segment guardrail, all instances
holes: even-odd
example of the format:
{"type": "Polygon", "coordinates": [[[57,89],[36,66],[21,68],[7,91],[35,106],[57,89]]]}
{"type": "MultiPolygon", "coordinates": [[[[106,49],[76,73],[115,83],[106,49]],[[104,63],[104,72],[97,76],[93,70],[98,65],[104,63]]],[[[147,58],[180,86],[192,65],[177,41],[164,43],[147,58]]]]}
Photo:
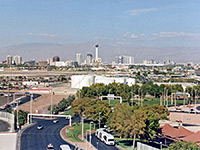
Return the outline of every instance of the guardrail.
{"type": "Polygon", "coordinates": [[[0,116],[2,119],[3,120],[9,123],[11,126],[10,132],[14,132],[14,115],[7,112],[4,112],[0,111],[0,116]]]}

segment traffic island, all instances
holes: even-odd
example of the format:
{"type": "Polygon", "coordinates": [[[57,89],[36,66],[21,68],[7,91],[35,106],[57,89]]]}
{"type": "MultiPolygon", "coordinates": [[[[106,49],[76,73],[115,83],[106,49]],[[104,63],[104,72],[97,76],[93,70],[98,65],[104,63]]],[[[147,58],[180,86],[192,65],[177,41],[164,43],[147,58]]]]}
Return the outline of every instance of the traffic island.
{"type": "MultiPolygon", "coordinates": [[[[87,141],[85,140],[87,139],[82,140],[81,137],[82,139],[82,130],[81,126],[82,127],[80,123],[73,123],[71,127],[69,126],[65,126],[60,132],[60,134],[63,139],[64,140],[69,143],[75,146],[76,147],[78,147],[82,149],[95,150],[97,149],[93,146],[90,147],[90,143],[87,141]]],[[[84,135],[85,137],[85,133],[89,128],[89,124],[85,123],[84,126],[84,135]]]]}

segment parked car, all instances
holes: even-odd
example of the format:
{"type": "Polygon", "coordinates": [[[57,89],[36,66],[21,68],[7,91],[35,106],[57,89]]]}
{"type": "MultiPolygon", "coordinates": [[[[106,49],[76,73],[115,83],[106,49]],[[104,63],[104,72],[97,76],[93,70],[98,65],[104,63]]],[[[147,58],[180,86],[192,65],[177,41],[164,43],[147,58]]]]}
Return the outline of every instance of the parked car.
{"type": "Polygon", "coordinates": [[[47,150],[54,150],[54,148],[52,144],[51,143],[47,145],[47,150]]]}
{"type": "Polygon", "coordinates": [[[58,150],[70,150],[72,149],[68,146],[70,145],[64,144],[62,145],[60,145],[60,149],[58,150]]]}
{"type": "Polygon", "coordinates": [[[190,113],[195,113],[195,110],[194,109],[190,109],[190,113]]]}

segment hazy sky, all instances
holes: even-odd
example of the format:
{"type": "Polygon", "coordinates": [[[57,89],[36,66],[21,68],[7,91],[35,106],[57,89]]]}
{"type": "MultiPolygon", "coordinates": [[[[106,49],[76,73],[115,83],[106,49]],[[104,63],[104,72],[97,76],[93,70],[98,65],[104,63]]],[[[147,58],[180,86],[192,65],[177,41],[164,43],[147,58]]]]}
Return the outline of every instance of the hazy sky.
{"type": "Polygon", "coordinates": [[[200,0],[0,0],[0,46],[12,45],[14,44],[38,42],[51,42],[64,44],[67,43],[74,43],[97,42],[103,44],[134,46],[164,47],[169,46],[199,46],[200,40],[200,0]]]}

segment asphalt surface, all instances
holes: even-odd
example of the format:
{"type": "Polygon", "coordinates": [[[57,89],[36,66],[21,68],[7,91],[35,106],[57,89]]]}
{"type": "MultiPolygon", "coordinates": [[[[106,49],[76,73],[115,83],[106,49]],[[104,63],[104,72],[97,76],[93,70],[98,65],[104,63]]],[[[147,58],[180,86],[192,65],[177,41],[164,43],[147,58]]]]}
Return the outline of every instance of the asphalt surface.
{"type": "Polygon", "coordinates": [[[6,122],[2,120],[0,120],[0,132],[6,132],[10,130],[10,126],[9,123],[6,122]]]}
{"type": "MultiPolygon", "coordinates": [[[[30,101],[30,96],[28,95],[25,97],[20,99],[21,103],[18,104],[19,106],[25,103],[30,101]]],[[[41,96],[40,94],[33,94],[33,99],[35,99],[41,96]]],[[[16,103],[12,105],[12,108],[15,108],[17,104],[16,103]]],[[[19,96],[15,98],[17,98],[23,96],[21,95],[17,95],[19,96]]],[[[7,105],[7,100],[6,103],[7,105]]],[[[3,111],[5,111],[4,109],[3,111]]],[[[12,98],[12,97],[11,96],[11,98],[12,98]]],[[[13,99],[12,100],[13,102],[13,99]]],[[[10,100],[10,102],[11,102],[11,101],[10,100]]],[[[0,108],[0,110],[1,110],[1,109],[0,108]]]]}
{"type": "Polygon", "coordinates": [[[195,109],[200,110],[200,106],[199,106],[195,109]]]}
{"type": "MultiPolygon", "coordinates": [[[[63,140],[60,135],[60,130],[67,125],[69,125],[69,121],[64,118],[58,118],[59,122],[55,124],[54,124],[52,120],[48,120],[38,119],[34,118],[33,120],[37,122],[37,124],[27,129],[22,133],[21,140],[21,150],[45,150],[48,144],[51,143],[52,143],[55,149],[55,150],[59,150],[59,146],[63,144],[68,144],[72,150],[75,150],[75,147],[69,143],[63,140]],[[43,127],[43,129],[42,130],[38,130],[37,127],[38,125],[42,125],[43,127]]],[[[114,146],[108,146],[100,141],[100,140],[96,138],[94,134],[92,134],[92,144],[99,150],[119,150],[114,146]]],[[[72,121],[72,122],[76,122],[81,120],[80,119],[75,117],[74,117],[72,121]]]]}
{"type": "MultiPolygon", "coordinates": [[[[12,100],[13,102],[13,93],[9,93],[12,94],[12,96],[9,97],[9,101],[7,96],[0,96],[0,106],[4,105],[5,104],[10,103],[12,100]]],[[[16,99],[22,96],[23,95],[16,95],[16,99]]],[[[7,94],[6,92],[5,94],[7,94]]]]}
{"type": "MultiPolygon", "coordinates": [[[[55,149],[55,150],[59,150],[59,146],[63,144],[67,144],[74,150],[75,148],[74,146],[69,143],[68,143],[61,138],[60,134],[60,130],[64,127],[69,124],[69,121],[64,118],[58,118],[59,122],[55,124],[54,124],[52,120],[46,120],[38,119],[34,119],[34,121],[37,121],[37,124],[27,129],[22,133],[21,140],[21,150],[45,150],[48,144],[51,143],[52,143],[55,149]],[[43,127],[43,129],[42,130],[38,130],[37,127],[37,125],[42,125],[43,127]]],[[[73,121],[71,122],[75,122],[79,120],[78,118],[73,118],[73,121]]]]}
{"type": "MultiPolygon", "coordinates": [[[[94,146],[99,150],[118,150],[118,148],[114,146],[109,146],[102,142],[97,138],[96,138],[95,134],[92,134],[92,138],[91,141],[93,146],[94,146]]],[[[89,135],[88,134],[87,141],[89,139],[89,135]]]]}

